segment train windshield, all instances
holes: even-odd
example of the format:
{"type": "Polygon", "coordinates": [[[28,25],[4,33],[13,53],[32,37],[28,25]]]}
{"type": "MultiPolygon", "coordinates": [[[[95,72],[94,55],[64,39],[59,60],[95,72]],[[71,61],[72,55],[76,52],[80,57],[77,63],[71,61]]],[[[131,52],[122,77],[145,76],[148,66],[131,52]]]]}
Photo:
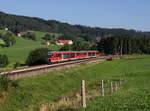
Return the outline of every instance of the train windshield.
{"type": "Polygon", "coordinates": [[[53,53],[52,52],[48,52],[48,57],[54,56],[53,55],[53,53]]]}

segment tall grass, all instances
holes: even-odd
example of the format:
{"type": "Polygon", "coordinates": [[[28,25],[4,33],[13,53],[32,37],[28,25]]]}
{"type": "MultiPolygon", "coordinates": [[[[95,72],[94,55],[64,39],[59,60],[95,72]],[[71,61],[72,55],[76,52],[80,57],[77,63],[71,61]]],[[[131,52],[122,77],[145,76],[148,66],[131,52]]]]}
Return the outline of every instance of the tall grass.
{"type": "Polygon", "coordinates": [[[86,109],[81,109],[81,111],[149,111],[150,109],[150,80],[149,82],[150,74],[150,68],[149,70],[150,64],[150,59],[146,58],[147,59],[140,60],[138,59],[134,60],[130,60],[124,61],[127,63],[124,67],[126,74],[125,72],[126,79],[127,77],[127,82],[122,89],[117,92],[113,95],[104,97],[100,97],[96,98],[96,100],[91,101],[86,109]]]}
{"type": "Polygon", "coordinates": [[[19,83],[19,87],[13,90],[9,91],[7,95],[7,99],[5,100],[5,104],[0,104],[0,111],[19,111],[17,110],[26,111],[34,111],[38,110],[39,106],[44,103],[49,103],[57,98],[61,96],[70,94],[72,92],[76,91],[80,89],[80,83],[82,79],[86,80],[88,85],[88,89],[93,88],[93,85],[96,81],[97,83],[101,80],[118,79],[123,75],[126,75],[128,83],[120,90],[113,95],[111,96],[107,96],[102,98],[100,97],[88,104],[88,108],[83,110],[98,110],[96,111],[102,110],[106,110],[106,111],[111,109],[114,110],[133,110],[131,109],[140,110],[146,108],[148,109],[150,102],[150,95],[149,97],[150,91],[149,87],[150,81],[149,83],[150,63],[150,59],[147,58],[145,59],[125,60],[107,61],[101,64],[98,64],[82,65],[78,67],[66,70],[56,71],[49,72],[48,74],[22,79],[20,79],[19,83]]]}

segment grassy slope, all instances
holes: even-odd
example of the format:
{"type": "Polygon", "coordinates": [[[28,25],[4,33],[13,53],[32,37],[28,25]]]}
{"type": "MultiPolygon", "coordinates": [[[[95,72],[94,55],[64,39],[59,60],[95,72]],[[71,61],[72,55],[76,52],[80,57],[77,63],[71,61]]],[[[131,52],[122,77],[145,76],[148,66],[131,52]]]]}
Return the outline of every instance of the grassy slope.
{"type": "Polygon", "coordinates": [[[149,88],[150,80],[149,82],[150,74],[149,76],[150,71],[149,66],[150,68],[150,58],[144,58],[146,59],[124,60],[118,60],[110,62],[105,62],[101,64],[97,65],[80,66],[80,67],[72,69],[73,70],[64,70],[59,72],[53,71],[55,72],[50,72],[49,75],[40,76],[23,79],[20,80],[20,86],[18,89],[10,91],[6,100],[5,104],[1,104],[0,110],[3,111],[14,111],[18,110],[25,111],[31,111],[36,109],[38,105],[44,102],[49,102],[62,95],[64,95],[68,93],[69,92],[79,89],[81,79],[89,80],[88,81],[87,85],[91,86],[91,84],[95,83],[95,81],[99,82],[102,79],[115,79],[120,78],[121,74],[126,74],[128,83],[126,83],[124,87],[117,93],[110,97],[108,96],[103,98],[101,97],[98,98],[90,104],[86,110],[90,111],[95,109],[96,110],[104,110],[106,111],[111,109],[115,111],[121,109],[119,110],[130,109],[130,111],[132,107],[135,109],[145,108],[150,106],[150,86],[149,88]]]}
{"type": "MultiPolygon", "coordinates": [[[[16,37],[16,44],[14,46],[10,47],[8,47],[4,48],[0,47],[0,54],[5,54],[9,57],[10,65],[8,66],[12,67],[13,64],[18,61],[19,62],[24,63],[24,62],[26,59],[30,51],[36,48],[42,47],[46,47],[45,46],[41,44],[43,40],[42,41],[42,37],[43,37],[45,33],[43,32],[35,32],[37,39],[37,41],[34,41],[25,39],[18,37],[16,37]]],[[[58,50],[59,48],[59,47],[55,45],[51,45],[53,46],[51,46],[49,47],[55,50],[58,50]]],[[[6,31],[2,31],[2,29],[0,32],[4,32],[6,31]]]]}

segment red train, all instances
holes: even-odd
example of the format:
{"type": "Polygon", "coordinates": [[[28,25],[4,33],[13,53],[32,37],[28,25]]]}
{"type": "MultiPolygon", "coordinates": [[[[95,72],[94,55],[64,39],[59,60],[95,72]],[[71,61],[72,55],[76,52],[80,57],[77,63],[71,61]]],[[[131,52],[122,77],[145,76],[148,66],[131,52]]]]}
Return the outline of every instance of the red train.
{"type": "Polygon", "coordinates": [[[54,63],[66,61],[74,60],[78,59],[82,59],[87,58],[96,57],[100,56],[100,52],[96,51],[57,51],[53,52],[48,52],[48,59],[49,63],[54,63]]]}

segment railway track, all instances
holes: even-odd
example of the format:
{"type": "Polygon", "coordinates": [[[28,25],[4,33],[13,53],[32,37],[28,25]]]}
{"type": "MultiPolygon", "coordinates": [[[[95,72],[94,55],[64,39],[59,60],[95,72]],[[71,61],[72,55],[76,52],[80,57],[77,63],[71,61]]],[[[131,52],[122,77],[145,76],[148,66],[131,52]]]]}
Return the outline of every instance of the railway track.
{"type": "Polygon", "coordinates": [[[35,66],[23,69],[14,70],[12,71],[4,72],[0,73],[1,75],[5,75],[12,79],[16,79],[25,77],[30,76],[38,75],[42,74],[46,72],[49,72],[50,70],[61,69],[62,69],[75,66],[79,64],[86,64],[92,62],[101,60],[101,61],[105,60],[106,56],[102,56],[104,57],[92,58],[88,58],[80,60],[72,61],[65,62],[56,64],[47,65],[43,65],[35,66]]]}

